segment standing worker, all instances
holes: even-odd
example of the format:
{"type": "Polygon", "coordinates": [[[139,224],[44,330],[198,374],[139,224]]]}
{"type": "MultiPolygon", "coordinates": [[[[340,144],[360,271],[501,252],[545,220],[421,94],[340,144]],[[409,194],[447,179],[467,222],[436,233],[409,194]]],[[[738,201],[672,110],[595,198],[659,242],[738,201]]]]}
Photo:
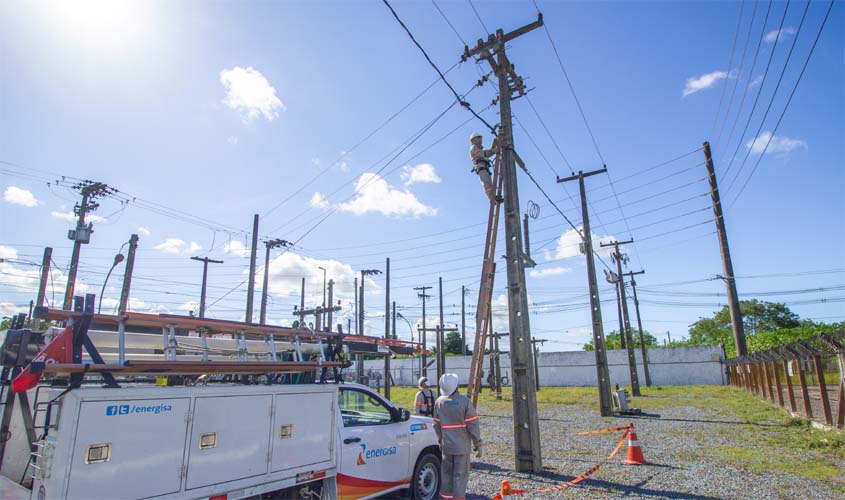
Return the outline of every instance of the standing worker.
{"type": "Polygon", "coordinates": [[[420,377],[418,385],[419,389],[420,389],[416,396],[415,405],[415,413],[422,416],[432,416],[435,398],[433,390],[430,387],[429,381],[427,377],[420,377]]]}
{"type": "Polygon", "coordinates": [[[470,155],[473,166],[472,171],[478,175],[483,185],[485,192],[491,203],[495,201],[501,201],[496,197],[495,188],[492,180],[491,167],[491,162],[487,159],[496,153],[495,148],[498,139],[494,139],[493,148],[489,149],[484,149],[482,143],[482,136],[478,133],[473,133],[470,138],[471,146],[470,151],[470,155]]]}
{"type": "Polygon", "coordinates": [[[470,460],[470,454],[474,449],[476,458],[481,458],[481,436],[480,425],[475,407],[467,397],[458,393],[458,376],[453,373],[446,373],[440,378],[439,385],[441,394],[434,404],[434,427],[439,439],[442,452],[441,485],[441,499],[465,500],[470,460]]]}

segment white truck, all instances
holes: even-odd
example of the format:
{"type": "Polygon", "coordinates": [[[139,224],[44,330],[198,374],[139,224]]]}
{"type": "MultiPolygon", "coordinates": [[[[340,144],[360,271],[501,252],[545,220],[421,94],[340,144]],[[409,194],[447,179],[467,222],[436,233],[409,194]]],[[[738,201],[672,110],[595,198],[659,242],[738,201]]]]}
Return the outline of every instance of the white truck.
{"type": "Polygon", "coordinates": [[[431,419],[411,416],[407,410],[396,407],[369,388],[356,384],[222,385],[163,387],[141,385],[106,388],[84,386],[65,392],[59,388],[49,389],[51,404],[38,420],[49,414],[45,436],[39,440],[27,473],[32,479],[31,489],[19,486],[16,480],[0,476],[0,499],[78,499],[235,500],[243,498],[278,499],[366,499],[409,494],[412,499],[432,500],[439,495],[440,451],[431,419]]]}

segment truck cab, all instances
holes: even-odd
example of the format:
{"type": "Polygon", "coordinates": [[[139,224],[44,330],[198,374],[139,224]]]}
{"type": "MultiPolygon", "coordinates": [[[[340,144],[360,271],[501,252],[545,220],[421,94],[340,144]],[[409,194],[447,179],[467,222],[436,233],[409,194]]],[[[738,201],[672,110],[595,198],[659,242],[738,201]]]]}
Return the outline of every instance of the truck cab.
{"type": "Polygon", "coordinates": [[[339,408],[338,437],[339,448],[337,482],[338,498],[344,500],[375,498],[401,489],[410,489],[411,499],[432,500],[439,494],[440,462],[440,451],[431,418],[411,416],[408,410],[398,408],[367,387],[356,384],[344,384],[339,386],[338,403],[339,408]]]}

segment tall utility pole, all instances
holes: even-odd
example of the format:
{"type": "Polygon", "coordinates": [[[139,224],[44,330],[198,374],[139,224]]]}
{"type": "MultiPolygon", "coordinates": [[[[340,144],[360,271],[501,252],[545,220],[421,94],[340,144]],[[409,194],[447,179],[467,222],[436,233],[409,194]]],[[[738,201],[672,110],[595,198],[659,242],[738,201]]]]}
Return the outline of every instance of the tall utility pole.
{"type": "MultiPolygon", "coordinates": [[[[52,258],[52,247],[45,247],[42,259],[40,279],[37,297],[35,307],[43,307],[46,296],[46,290],[49,277],[52,258]]],[[[36,319],[32,329],[37,330],[41,330],[41,319],[36,319]]]]}
{"type": "MultiPolygon", "coordinates": [[[[325,325],[326,321],[326,305],[327,307],[326,297],[327,289],[326,291],[327,283],[327,269],[318,265],[318,269],[323,270],[323,275],[322,294],[323,292],[322,301],[322,306],[323,312],[321,315],[321,325],[325,325]]],[[[328,304],[329,306],[332,304],[328,304]]]]}
{"type": "Polygon", "coordinates": [[[305,316],[304,312],[305,306],[305,291],[306,279],[304,276],[301,280],[301,292],[299,314],[299,328],[301,329],[306,328],[305,321],[304,322],[305,316]]]}
{"type": "Polygon", "coordinates": [[[63,305],[63,309],[67,310],[71,309],[81,249],[81,245],[90,243],[90,237],[93,232],[92,223],[85,224],[85,217],[88,212],[92,212],[100,206],[95,200],[112,194],[117,191],[102,182],[94,182],[85,180],[72,187],[82,194],[81,203],[74,205],[74,212],[78,218],[76,228],[68,231],[68,238],[74,242],[63,305]]]}
{"type": "MultiPolygon", "coordinates": [[[[426,299],[432,297],[426,293],[426,290],[431,289],[431,286],[420,286],[418,287],[414,287],[414,290],[419,292],[418,297],[422,299],[422,330],[420,335],[420,339],[422,347],[421,370],[421,377],[427,377],[426,350],[426,299]]],[[[439,383],[439,379],[435,384],[439,383]]]]}
{"type": "MultiPolygon", "coordinates": [[[[333,308],[330,306],[327,312],[327,325],[330,332],[334,331],[333,318],[333,308]]],[[[332,307],[333,303],[333,296],[334,280],[329,279],[328,284],[328,304],[332,307]]]]}
{"type": "Polygon", "coordinates": [[[131,283],[134,267],[134,261],[139,239],[138,234],[132,234],[129,241],[128,255],[126,260],[124,276],[119,304],[118,311],[118,315],[124,315],[128,309],[128,305],[130,293],[131,283]]]}
{"type": "Polygon", "coordinates": [[[612,256],[617,266],[617,284],[619,291],[619,295],[624,323],[620,336],[625,335],[626,348],[630,373],[630,377],[633,396],[641,396],[631,331],[624,281],[622,271],[622,263],[623,257],[618,246],[634,242],[631,240],[621,242],[617,241],[606,244],[601,244],[601,247],[614,247],[614,253],[612,256]]]}
{"type": "Polygon", "coordinates": [[[736,356],[745,356],[747,352],[745,335],[736,285],[734,272],[728,242],[721,201],[716,179],[714,166],[709,142],[704,142],[703,148],[710,187],[713,207],[723,266],[724,280],[726,285],[728,302],[736,348],[736,356]]]}
{"type": "Polygon", "coordinates": [[[469,290],[467,290],[465,286],[462,285],[461,290],[462,290],[461,295],[461,350],[463,355],[465,356],[469,353],[467,351],[466,338],[466,329],[465,306],[465,298],[469,290]]]}
{"type": "Polygon", "coordinates": [[[199,307],[199,318],[205,318],[206,291],[207,287],[207,279],[208,263],[222,264],[225,261],[219,260],[214,260],[207,257],[202,258],[194,256],[190,258],[203,263],[203,271],[201,293],[201,297],[199,307]]]}
{"type": "Polygon", "coordinates": [[[614,285],[616,293],[618,323],[618,329],[621,349],[627,349],[627,345],[622,310],[621,302],[622,302],[619,285],[619,279],[616,273],[611,273],[607,276],[607,280],[614,285]]]}
{"type": "Polygon", "coordinates": [[[247,297],[245,319],[245,323],[252,323],[255,280],[256,262],[258,238],[259,214],[254,214],[250,263],[247,297]]]}
{"type": "Polygon", "coordinates": [[[636,282],[634,278],[635,275],[644,274],[644,270],[637,272],[630,272],[626,274],[630,277],[637,320],[641,350],[642,363],[644,370],[644,374],[647,387],[651,387],[652,383],[651,379],[646,345],[642,325],[636,289],[636,282]]]}
{"type": "Polygon", "coordinates": [[[594,352],[596,361],[597,383],[599,394],[600,412],[601,416],[612,416],[612,398],[610,390],[610,381],[604,337],[600,301],[596,273],[593,247],[584,179],[590,176],[607,172],[606,168],[585,173],[579,171],[577,175],[556,180],[560,183],[578,179],[581,201],[583,226],[582,231],[582,242],[586,259],[590,296],[594,352]]]}
{"type": "MultiPolygon", "coordinates": [[[[359,278],[355,277],[353,286],[354,290],[354,319],[356,334],[361,334],[357,330],[359,329],[358,314],[358,309],[359,303],[358,296],[359,294],[358,279],[359,278]]],[[[350,326],[350,335],[352,330],[350,326]]]]}
{"type": "Polygon", "coordinates": [[[543,22],[541,13],[537,21],[506,34],[500,28],[485,41],[480,39],[474,48],[466,47],[462,58],[463,62],[475,56],[488,62],[499,82],[498,94],[500,126],[499,137],[499,150],[504,199],[510,340],[511,346],[510,350],[513,392],[514,442],[515,467],[516,471],[539,473],[542,469],[542,459],[533,364],[530,343],[530,330],[527,295],[525,281],[525,268],[515,161],[511,106],[512,95],[516,92],[518,97],[526,94],[522,77],[517,74],[506,54],[506,44],[518,37],[542,26],[543,22]]]}
{"type": "MultiPolygon", "coordinates": [[[[385,278],[385,308],[384,312],[385,316],[385,324],[384,337],[386,340],[391,338],[390,331],[391,320],[390,307],[390,259],[386,257],[385,278]]],[[[385,397],[389,399],[390,397],[390,360],[391,354],[390,347],[388,344],[385,355],[384,372],[384,377],[385,397]]]]}
{"type": "Polygon", "coordinates": [[[539,348],[537,344],[541,345],[547,341],[546,339],[540,339],[532,338],[531,342],[533,347],[534,362],[535,370],[535,378],[537,381],[537,386],[536,390],[539,392],[540,387],[539,368],[539,348]]]}
{"type": "Polygon", "coordinates": [[[446,356],[445,347],[444,319],[443,300],[443,288],[442,284],[443,282],[442,277],[439,277],[439,325],[437,334],[438,338],[438,382],[440,377],[445,373],[445,354],[446,356]]]}
{"type": "Polygon", "coordinates": [[[265,255],[265,260],[260,309],[260,316],[259,321],[262,325],[266,324],[267,307],[269,288],[269,276],[270,254],[271,249],[281,247],[287,247],[290,243],[285,240],[278,239],[264,241],[266,250],[265,255]]]}

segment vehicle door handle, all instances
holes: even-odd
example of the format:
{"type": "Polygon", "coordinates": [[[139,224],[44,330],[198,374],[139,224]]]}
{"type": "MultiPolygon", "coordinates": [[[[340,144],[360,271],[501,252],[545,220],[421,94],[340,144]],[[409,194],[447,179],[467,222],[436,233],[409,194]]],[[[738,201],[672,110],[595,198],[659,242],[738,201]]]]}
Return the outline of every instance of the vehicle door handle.
{"type": "Polygon", "coordinates": [[[354,438],[345,438],[343,441],[344,444],[349,444],[356,443],[361,441],[361,439],[360,437],[356,437],[354,438]]]}

